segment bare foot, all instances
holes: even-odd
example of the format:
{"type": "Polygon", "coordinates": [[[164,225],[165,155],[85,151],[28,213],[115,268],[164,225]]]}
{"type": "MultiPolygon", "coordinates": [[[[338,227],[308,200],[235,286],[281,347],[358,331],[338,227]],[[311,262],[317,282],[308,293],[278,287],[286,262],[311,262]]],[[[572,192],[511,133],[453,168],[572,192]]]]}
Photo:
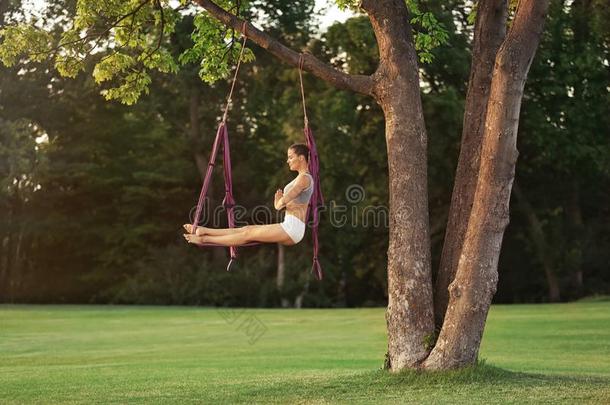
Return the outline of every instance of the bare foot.
{"type": "MultiPolygon", "coordinates": [[[[200,227],[197,227],[196,234],[198,236],[202,236],[206,234],[206,232],[207,228],[198,226],[200,227]]],[[[186,231],[190,233],[192,233],[192,225],[190,224],[184,224],[183,226],[186,231]]]]}
{"type": "Polygon", "coordinates": [[[204,238],[206,237],[202,236],[199,236],[191,234],[185,234],[183,235],[188,242],[189,243],[198,245],[202,245],[205,241],[204,238]]]}

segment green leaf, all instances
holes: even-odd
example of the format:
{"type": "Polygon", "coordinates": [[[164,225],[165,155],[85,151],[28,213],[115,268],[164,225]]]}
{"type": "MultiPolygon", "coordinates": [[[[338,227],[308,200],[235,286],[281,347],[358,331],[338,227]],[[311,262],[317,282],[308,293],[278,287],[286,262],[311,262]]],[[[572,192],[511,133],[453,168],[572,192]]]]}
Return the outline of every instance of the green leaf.
{"type": "Polygon", "coordinates": [[[415,47],[418,52],[419,60],[423,63],[431,63],[434,59],[434,55],[430,52],[434,49],[447,43],[449,38],[448,32],[444,25],[436,19],[433,13],[429,12],[421,12],[417,3],[415,0],[404,0],[412,17],[410,21],[414,29],[414,35],[415,47]]]}
{"type": "Polygon", "coordinates": [[[142,93],[148,94],[149,90],[147,86],[151,83],[151,79],[148,73],[144,70],[130,73],[124,78],[123,82],[120,86],[113,88],[102,90],[101,93],[105,98],[107,100],[117,100],[124,104],[131,105],[135,103],[142,93]]]}
{"type": "Polygon", "coordinates": [[[135,65],[136,61],[132,56],[121,53],[114,53],[109,55],[96,65],[93,71],[93,77],[98,84],[112,79],[117,75],[124,72],[135,65]]]}
{"type": "Polygon", "coordinates": [[[336,0],[335,2],[340,10],[345,10],[349,9],[354,10],[358,10],[360,2],[359,0],[336,0]]]}
{"type": "Polygon", "coordinates": [[[21,56],[26,57],[31,60],[39,62],[47,58],[51,48],[52,38],[50,33],[31,25],[24,24],[20,24],[15,26],[8,26],[0,31],[0,60],[7,66],[13,66],[21,56]]]}
{"type": "MultiPolygon", "coordinates": [[[[194,22],[195,28],[191,36],[194,43],[193,47],[188,49],[179,56],[179,62],[184,65],[190,63],[198,63],[200,67],[199,72],[200,78],[206,82],[212,83],[222,78],[226,78],[233,64],[237,63],[240,53],[242,47],[241,43],[236,41],[231,43],[232,37],[231,32],[224,27],[221,23],[205,14],[200,14],[195,17],[194,22]]],[[[246,48],[244,52],[242,61],[246,63],[255,59],[253,52],[246,48]]]]}

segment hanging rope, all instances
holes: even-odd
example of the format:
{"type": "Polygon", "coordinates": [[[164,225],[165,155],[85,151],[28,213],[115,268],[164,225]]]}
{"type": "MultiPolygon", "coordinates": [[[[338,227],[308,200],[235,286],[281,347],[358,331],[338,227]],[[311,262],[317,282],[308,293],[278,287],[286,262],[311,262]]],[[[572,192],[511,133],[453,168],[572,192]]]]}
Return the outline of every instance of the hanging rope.
{"type": "Polygon", "coordinates": [[[235,72],[233,78],[231,88],[228,96],[227,101],[222,120],[223,124],[226,123],[228,112],[232,99],[232,95],[235,87],[236,81],[237,76],[240,68],[243,55],[247,39],[246,29],[248,24],[244,21],[242,26],[242,30],[243,40],[238,61],[235,72]]]}
{"type": "Polygon", "coordinates": [[[300,54],[299,59],[299,76],[301,93],[302,97],[302,101],[304,118],[304,126],[308,128],[308,120],[306,108],[304,89],[303,81],[302,76],[302,70],[304,62],[303,54],[300,54]]]}

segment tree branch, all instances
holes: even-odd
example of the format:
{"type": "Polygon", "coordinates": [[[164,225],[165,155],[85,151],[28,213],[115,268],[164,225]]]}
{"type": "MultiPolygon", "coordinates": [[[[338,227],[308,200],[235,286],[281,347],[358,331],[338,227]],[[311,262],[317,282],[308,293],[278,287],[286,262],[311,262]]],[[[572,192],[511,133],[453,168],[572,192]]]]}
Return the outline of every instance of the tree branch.
{"type": "MultiPolygon", "coordinates": [[[[55,55],[57,51],[69,45],[75,44],[80,42],[84,42],[90,39],[96,39],[96,41],[92,47],[88,50],[85,56],[80,60],[83,60],[89,56],[93,50],[97,48],[106,35],[114,28],[120,27],[119,23],[131,16],[133,17],[130,27],[133,27],[133,21],[139,10],[149,2],[149,0],[143,0],[134,10],[120,17],[101,33],[89,34],[75,40],[61,43],[61,41],[54,47],[43,52],[35,52],[27,54],[31,57],[42,54],[55,55]]],[[[130,29],[130,40],[132,30],[130,29]]]]}
{"type": "Polygon", "coordinates": [[[133,10],[127,14],[122,16],[103,32],[99,35],[97,40],[92,48],[88,52],[89,55],[93,49],[97,48],[97,47],[106,34],[108,34],[113,28],[117,27],[120,22],[131,16],[135,17],[135,16],[141,8],[149,2],[149,0],[144,0],[133,10]]]}
{"type": "MultiPolygon", "coordinates": [[[[310,54],[303,54],[303,69],[309,72],[332,85],[340,89],[350,90],[367,95],[372,95],[373,81],[370,76],[362,75],[350,75],[335,69],[324,63],[310,54]]],[[[246,23],[246,34],[249,39],[269,52],[284,62],[295,67],[299,67],[299,58],[301,54],[287,47],[264,32],[259,30],[249,23],[246,23]]],[[[211,14],[211,15],[222,23],[242,33],[244,21],[229,13],[210,0],[193,0],[193,2],[199,5],[211,14]]]]}

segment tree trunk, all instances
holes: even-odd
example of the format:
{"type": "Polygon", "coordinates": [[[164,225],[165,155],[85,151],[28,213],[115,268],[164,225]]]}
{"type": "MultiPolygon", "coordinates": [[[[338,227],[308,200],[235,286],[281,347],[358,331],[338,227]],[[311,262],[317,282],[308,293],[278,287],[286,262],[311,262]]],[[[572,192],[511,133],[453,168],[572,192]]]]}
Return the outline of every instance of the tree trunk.
{"type": "Polygon", "coordinates": [[[9,196],[9,208],[7,218],[7,226],[6,243],[4,244],[5,252],[3,265],[4,269],[3,276],[3,282],[1,286],[4,301],[8,302],[12,302],[13,265],[13,261],[14,257],[13,253],[14,249],[14,241],[15,237],[13,227],[14,227],[13,220],[15,215],[14,208],[16,200],[9,196]]]}
{"type": "Polygon", "coordinates": [[[24,233],[24,227],[20,224],[17,238],[17,242],[15,248],[13,266],[12,272],[13,276],[11,282],[11,301],[13,301],[16,294],[19,295],[18,291],[20,290],[23,282],[24,276],[24,270],[22,266],[22,249],[24,233]]]}
{"type": "Polygon", "coordinates": [[[193,86],[190,92],[189,115],[189,120],[190,124],[189,129],[189,133],[190,141],[193,146],[193,152],[196,164],[202,180],[205,178],[208,163],[207,159],[203,154],[199,152],[199,146],[201,143],[201,135],[199,119],[200,93],[197,87],[193,86]]]}
{"type": "Polygon", "coordinates": [[[569,258],[569,267],[573,289],[573,294],[572,298],[580,297],[583,293],[583,276],[582,263],[583,259],[584,233],[585,226],[582,218],[582,214],[580,206],[580,191],[578,183],[575,179],[570,182],[570,188],[568,193],[567,212],[567,217],[569,228],[569,249],[570,253],[569,258]]]}
{"type": "Polygon", "coordinates": [[[7,255],[8,249],[9,235],[1,235],[0,238],[0,302],[4,301],[4,292],[5,288],[8,278],[7,255]]]}
{"type": "Polygon", "coordinates": [[[380,64],[374,75],[375,84],[374,95],[384,112],[389,174],[389,187],[390,221],[388,259],[388,306],[386,314],[388,341],[387,367],[392,371],[418,366],[426,357],[429,351],[427,344],[434,331],[427,190],[427,140],[421,103],[416,53],[413,46],[411,29],[404,0],[382,1],[362,1],[362,7],[368,12],[379,46],[380,64]]]}
{"type": "Polygon", "coordinates": [[[277,244],[278,249],[277,266],[276,286],[281,300],[281,307],[286,308],[290,306],[289,301],[283,295],[283,291],[285,276],[285,247],[281,244],[277,244]]]}
{"type": "Polygon", "coordinates": [[[462,367],[476,362],[486,319],[492,298],[496,291],[498,278],[497,267],[504,230],[509,223],[509,201],[517,157],[516,140],[520,107],[527,74],[538,45],[549,0],[522,0],[519,4],[512,26],[497,55],[493,74],[481,154],[480,172],[471,213],[456,276],[449,288],[449,304],[437,343],[423,367],[431,369],[444,369],[462,367]]]}
{"type": "Polygon", "coordinates": [[[506,34],[507,0],[482,0],[478,2],[474,36],[473,52],[468,90],[466,98],[460,151],[442,253],[435,284],[434,298],[435,323],[438,330],[442,325],[448,302],[448,287],[455,277],[472,207],[479,172],[481,147],[485,125],[485,118],[495,58],[498,50],[506,34]]]}
{"type": "Polygon", "coordinates": [[[543,268],[548,288],[548,297],[550,302],[556,302],[560,301],[560,291],[559,282],[554,270],[554,261],[551,256],[549,247],[544,234],[541,223],[533,208],[523,192],[516,183],[513,187],[513,192],[517,200],[518,205],[526,217],[529,225],[529,233],[535,249],[536,255],[543,268]]]}
{"type": "Polygon", "coordinates": [[[2,239],[0,249],[0,272],[0,301],[8,301],[9,290],[9,286],[11,275],[11,262],[12,240],[11,236],[12,222],[12,209],[9,205],[8,211],[6,214],[6,222],[5,224],[6,234],[2,235],[2,239]]]}
{"type": "Polygon", "coordinates": [[[294,308],[299,309],[303,308],[302,307],[304,298],[308,292],[309,288],[309,279],[307,279],[303,288],[300,294],[295,298],[294,307],[294,308]]]}
{"type": "MultiPolygon", "coordinates": [[[[569,237],[568,242],[571,253],[570,258],[570,271],[573,294],[571,298],[581,297],[583,294],[583,271],[582,267],[585,230],[580,204],[580,188],[577,179],[573,178],[569,183],[568,199],[567,204],[567,217],[569,228],[569,237]]],[[[592,33],[590,27],[590,17],[594,11],[593,9],[598,6],[595,1],[588,0],[583,1],[577,1],[572,4],[571,18],[573,19],[574,39],[574,43],[580,47],[585,46],[591,41],[592,33]]],[[[575,100],[581,99],[586,99],[586,80],[575,82],[574,91],[575,100]]]]}

